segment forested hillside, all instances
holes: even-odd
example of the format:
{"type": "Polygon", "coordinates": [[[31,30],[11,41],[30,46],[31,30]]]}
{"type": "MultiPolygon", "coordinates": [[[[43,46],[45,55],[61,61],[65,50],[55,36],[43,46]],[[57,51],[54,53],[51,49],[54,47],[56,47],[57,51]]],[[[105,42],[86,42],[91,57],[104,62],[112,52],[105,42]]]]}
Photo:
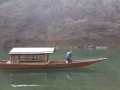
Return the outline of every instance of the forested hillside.
{"type": "Polygon", "coordinates": [[[26,46],[68,46],[66,45],[73,46],[82,46],[91,44],[91,43],[95,45],[102,45],[106,46],[119,47],[120,45],[120,0],[0,0],[0,41],[1,47],[26,46]]]}

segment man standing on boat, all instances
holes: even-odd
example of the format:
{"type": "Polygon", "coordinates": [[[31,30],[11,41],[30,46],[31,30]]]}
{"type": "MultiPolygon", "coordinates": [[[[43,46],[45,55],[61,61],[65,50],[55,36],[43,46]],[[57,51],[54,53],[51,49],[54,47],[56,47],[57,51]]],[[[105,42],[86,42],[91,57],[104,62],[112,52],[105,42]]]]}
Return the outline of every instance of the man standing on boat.
{"type": "Polygon", "coordinates": [[[72,51],[71,49],[68,53],[67,51],[66,58],[68,62],[69,63],[73,61],[71,59],[72,55],[72,51]]]}

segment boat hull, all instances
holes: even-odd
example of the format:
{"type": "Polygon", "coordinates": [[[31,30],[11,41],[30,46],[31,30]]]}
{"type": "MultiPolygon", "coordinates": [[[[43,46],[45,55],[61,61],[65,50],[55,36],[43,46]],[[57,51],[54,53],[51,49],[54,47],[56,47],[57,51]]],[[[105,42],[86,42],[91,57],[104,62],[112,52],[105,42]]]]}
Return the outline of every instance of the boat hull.
{"type": "Polygon", "coordinates": [[[46,64],[36,63],[8,63],[7,64],[8,60],[1,60],[0,63],[0,68],[11,69],[30,69],[45,68],[66,68],[79,67],[88,66],[95,63],[108,59],[106,58],[100,58],[96,59],[92,59],[80,60],[73,60],[73,62],[71,63],[66,63],[66,61],[65,60],[57,61],[59,60],[54,61],[50,61],[50,62],[46,64]]]}

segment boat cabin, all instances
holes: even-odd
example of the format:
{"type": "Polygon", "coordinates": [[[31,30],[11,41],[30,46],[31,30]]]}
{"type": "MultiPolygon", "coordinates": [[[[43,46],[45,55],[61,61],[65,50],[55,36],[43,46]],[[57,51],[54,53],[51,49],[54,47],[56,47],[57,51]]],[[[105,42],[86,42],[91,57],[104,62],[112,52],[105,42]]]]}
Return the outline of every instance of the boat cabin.
{"type": "Polygon", "coordinates": [[[49,60],[49,54],[53,53],[55,50],[53,47],[42,47],[30,48],[26,47],[28,48],[24,47],[20,48],[16,47],[14,49],[13,47],[9,53],[10,55],[10,62],[13,63],[36,63],[41,62],[39,63],[43,62],[47,64],[49,60]]]}

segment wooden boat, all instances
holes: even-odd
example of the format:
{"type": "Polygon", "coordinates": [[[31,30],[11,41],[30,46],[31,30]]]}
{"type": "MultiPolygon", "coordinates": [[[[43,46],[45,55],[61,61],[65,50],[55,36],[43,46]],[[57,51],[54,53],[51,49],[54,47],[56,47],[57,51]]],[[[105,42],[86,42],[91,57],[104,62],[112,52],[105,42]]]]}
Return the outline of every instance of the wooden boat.
{"type": "Polygon", "coordinates": [[[48,48],[14,48],[9,52],[10,56],[10,60],[0,60],[0,68],[13,69],[11,68],[16,69],[32,69],[33,67],[33,69],[37,68],[35,69],[40,68],[65,68],[80,67],[86,66],[102,61],[108,59],[106,58],[100,58],[94,59],[78,60],[74,60],[70,63],[66,63],[66,60],[60,60],[50,61],[49,58],[49,54],[53,53],[55,50],[56,49],[49,47],[51,48],[46,47],[48,48]]]}

